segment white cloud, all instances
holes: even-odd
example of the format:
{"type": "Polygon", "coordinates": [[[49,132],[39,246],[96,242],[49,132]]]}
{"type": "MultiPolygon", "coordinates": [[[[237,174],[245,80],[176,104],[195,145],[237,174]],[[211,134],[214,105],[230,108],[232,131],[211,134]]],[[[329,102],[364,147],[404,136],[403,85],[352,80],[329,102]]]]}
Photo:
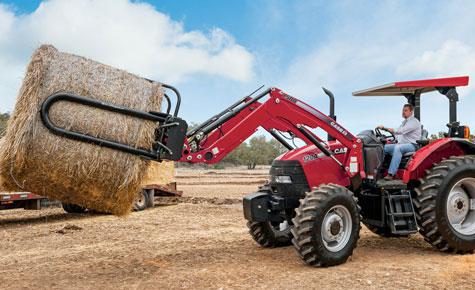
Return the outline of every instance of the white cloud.
{"type": "MultiPolygon", "coordinates": [[[[475,48],[458,40],[447,40],[440,47],[434,50],[427,50],[408,61],[398,66],[396,72],[400,75],[414,74],[438,77],[468,75],[475,76],[475,48]]],[[[471,91],[473,91],[473,86],[468,90],[461,90],[466,94],[471,91]]]]}
{"type": "Polygon", "coordinates": [[[149,4],[124,0],[73,0],[67,1],[51,0],[42,2],[36,11],[25,15],[16,15],[12,7],[0,4],[0,92],[2,100],[0,111],[8,110],[13,107],[13,101],[22,78],[25,67],[32,51],[42,43],[51,43],[61,50],[85,56],[110,65],[121,68],[140,75],[161,81],[173,83],[181,82],[193,75],[204,74],[241,82],[250,80],[253,76],[254,57],[247,49],[236,43],[232,36],[217,27],[207,32],[197,31],[186,31],[183,24],[156,10],[149,4]]]}
{"type": "MultiPolygon", "coordinates": [[[[461,13],[457,3],[435,3],[431,13],[424,12],[425,5],[402,5],[381,1],[370,5],[352,6],[352,10],[345,11],[344,6],[337,10],[342,20],[326,31],[329,36],[305,54],[297,56],[282,79],[283,86],[291,93],[309,100],[312,104],[326,111],[327,101],[319,87],[326,86],[335,92],[338,119],[353,132],[363,129],[373,127],[381,123],[395,127],[400,121],[400,108],[405,98],[354,98],[350,92],[395,81],[449,76],[468,75],[475,78],[475,44],[471,37],[475,26],[475,19],[468,13],[461,13]],[[444,19],[457,19],[457,21],[439,21],[444,19]]],[[[422,123],[432,132],[446,130],[445,123],[448,119],[448,103],[445,97],[435,94],[422,97],[422,123]]],[[[470,110],[475,104],[475,99],[465,96],[475,89],[471,84],[469,88],[458,88],[462,96],[459,103],[459,117],[462,122],[473,124],[475,120],[470,110]]]]}

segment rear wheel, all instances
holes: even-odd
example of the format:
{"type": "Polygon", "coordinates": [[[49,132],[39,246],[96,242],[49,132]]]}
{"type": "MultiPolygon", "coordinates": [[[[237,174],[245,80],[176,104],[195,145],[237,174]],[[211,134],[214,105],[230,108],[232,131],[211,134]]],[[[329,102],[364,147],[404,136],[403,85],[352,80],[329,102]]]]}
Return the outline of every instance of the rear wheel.
{"type": "Polygon", "coordinates": [[[472,252],[475,248],[475,156],[463,156],[461,157],[452,157],[441,162],[428,171],[426,176],[421,179],[421,185],[416,189],[417,197],[414,202],[416,209],[416,215],[420,230],[426,241],[441,251],[463,253],[472,252]]]}
{"type": "Polygon", "coordinates": [[[62,203],[62,208],[68,213],[84,213],[88,210],[86,208],[79,205],[67,203],[62,203]]]}
{"type": "Polygon", "coordinates": [[[303,260],[308,264],[314,266],[331,266],[344,263],[351,256],[359,238],[360,222],[360,211],[357,201],[352,192],[344,187],[333,184],[327,184],[319,187],[307,193],[296,212],[296,216],[293,220],[294,226],[292,230],[293,237],[292,241],[297,251],[303,260]]]}

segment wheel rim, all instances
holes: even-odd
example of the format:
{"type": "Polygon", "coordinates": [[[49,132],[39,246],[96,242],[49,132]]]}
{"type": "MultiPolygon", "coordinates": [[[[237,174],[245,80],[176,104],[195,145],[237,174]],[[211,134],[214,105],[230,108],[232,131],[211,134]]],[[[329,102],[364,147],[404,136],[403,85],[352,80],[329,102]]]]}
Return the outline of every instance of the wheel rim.
{"type": "Polygon", "coordinates": [[[462,179],[455,184],[450,191],[447,200],[447,216],[450,224],[453,229],[460,234],[465,235],[471,235],[475,234],[475,178],[470,177],[462,179]]]}
{"type": "Polygon", "coordinates": [[[282,221],[284,222],[278,223],[271,223],[271,226],[274,231],[279,232],[285,232],[289,230],[290,228],[290,223],[286,220],[282,221]]]}
{"type": "Polygon", "coordinates": [[[352,230],[352,220],[351,215],[348,209],[342,205],[336,205],[329,210],[326,214],[323,220],[322,229],[322,236],[324,245],[329,251],[333,252],[337,252],[343,249],[347,244],[350,238],[352,230]]]}
{"type": "Polygon", "coordinates": [[[135,203],[135,204],[137,208],[141,208],[145,206],[145,197],[143,192],[141,192],[137,197],[135,203]]]}

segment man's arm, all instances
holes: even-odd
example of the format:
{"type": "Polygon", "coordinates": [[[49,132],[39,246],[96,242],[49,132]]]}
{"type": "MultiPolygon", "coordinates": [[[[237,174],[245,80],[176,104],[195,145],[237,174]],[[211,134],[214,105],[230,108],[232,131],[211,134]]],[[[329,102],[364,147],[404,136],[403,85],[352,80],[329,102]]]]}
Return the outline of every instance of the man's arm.
{"type": "Polygon", "coordinates": [[[387,128],[383,125],[378,125],[377,128],[379,129],[383,129],[388,131],[394,134],[395,132],[396,131],[392,128],[387,128]]]}

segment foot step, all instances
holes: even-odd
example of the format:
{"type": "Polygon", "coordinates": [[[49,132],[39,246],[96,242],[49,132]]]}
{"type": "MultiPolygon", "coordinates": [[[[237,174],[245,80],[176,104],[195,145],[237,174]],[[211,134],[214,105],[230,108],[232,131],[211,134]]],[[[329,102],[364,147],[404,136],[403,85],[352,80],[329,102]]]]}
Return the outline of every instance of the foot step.
{"type": "Polygon", "coordinates": [[[396,194],[389,193],[388,198],[389,205],[388,209],[389,223],[391,230],[393,234],[405,235],[417,232],[417,224],[414,209],[412,202],[411,192],[408,190],[402,190],[396,194]]]}

